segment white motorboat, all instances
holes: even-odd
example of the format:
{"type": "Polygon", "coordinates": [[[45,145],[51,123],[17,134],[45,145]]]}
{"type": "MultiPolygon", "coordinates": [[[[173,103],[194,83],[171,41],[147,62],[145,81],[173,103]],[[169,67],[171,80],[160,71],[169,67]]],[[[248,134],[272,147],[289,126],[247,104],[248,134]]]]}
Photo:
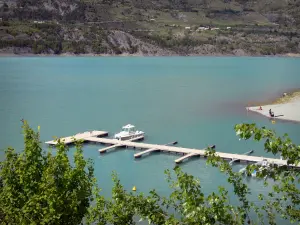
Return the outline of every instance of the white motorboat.
{"type": "Polygon", "coordinates": [[[138,137],[140,137],[144,136],[145,133],[142,131],[140,131],[136,130],[135,126],[130,124],[126,124],[128,125],[122,127],[122,130],[118,133],[114,135],[114,138],[120,140],[126,140],[138,137]]]}
{"type": "MultiPolygon", "coordinates": [[[[261,172],[264,168],[268,168],[270,166],[269,162],[265,159],[263,159],[263,160],[253,164],[255,165],[262,166],[257,170],[259,171],[255,170],[251,173],[252,178],[253,177],[256,177],[257,172],[261,172]]],[[[238,171],[242,174],[246,175],[246,167],[245,167],[239,170],[241,171],[238,171]]]]}

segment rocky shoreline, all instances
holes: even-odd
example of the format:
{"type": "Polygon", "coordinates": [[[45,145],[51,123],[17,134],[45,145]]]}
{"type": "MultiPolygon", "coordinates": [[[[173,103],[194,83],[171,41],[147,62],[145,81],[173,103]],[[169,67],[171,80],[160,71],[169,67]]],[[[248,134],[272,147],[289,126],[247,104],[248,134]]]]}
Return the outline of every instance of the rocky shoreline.
{"type": "Polygon", "coordinates": [[[117,54],[95,54],[91,53],[81,54],[70,53],[56,54],[41,54],[27,53],[23,53],[19,54],[10,52],[2,52],[4,51],[0,52],[0,57],[148,57],[173,56],[177,57],[180,56],[195,57],[200,56],[221,57],[280,57],[299,58],[300,54],[289,53],[285,54],[269,55],[256,55],[246,54],[242,55],[230,54],[174,54],[160,54],[162,55],[156,54],[147,54],[137,53],[131,54],[127,53],[117,54]]]}

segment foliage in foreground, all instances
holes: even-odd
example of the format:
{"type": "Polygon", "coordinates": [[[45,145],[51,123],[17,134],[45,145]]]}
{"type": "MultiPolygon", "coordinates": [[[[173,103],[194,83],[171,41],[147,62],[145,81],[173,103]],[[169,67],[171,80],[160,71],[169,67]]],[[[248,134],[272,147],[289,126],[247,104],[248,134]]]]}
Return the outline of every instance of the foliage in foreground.
{"type": "Polygon", "coordinates": [[[90,201],[92,200],[92,188],[94,185],[94,173],[92,164],[84,159],[80,143],[77,142],[73,165],[72,166],[67,155],[67,149],[60,141],[56,147],[56,153],[48,152],[43,152],[39,138],[39,133],[34,132],[25,121],[23,126],[24,134],[24,152],[18,153],[10,148],[5,151],[6,160],[1,163],[0,178],[1,176],[0,205],[1,223],[6,224],[79,224],[87,213],[90,201]]]}
{"type": "MultiPolygon", "coordinates": [[[[145,220],[153,224],[249,224],[276,224],[276,216],[280,215],[284,219],[299,223],[300,219],[299,203],[299,172],[292,167],[272,165],[269,169],[263,169],[256,175],[260,178],[268,177],[264,184],[273,183],[272,191],[266,196],[260,195],[256,197],[263,203],[258,206],[249,200],[250,190],[244,182],[242,175],[238,172],[234,172],[228,162],[219,158],[213,150],[207,150],[208,164],[219,168],[221,172],[227,175],[228,181],[232,186],[239,203],[232,205],[230,202],[228,192],[224,187],[219,187],[219,191],[204,195],[199,180],[185,173],[178,167],[174,168],[175,179],[170,171],[166,171],[167,178],[173,193],[168,197],[161,197],[153,190],[147,195],[129,192],[124,189],[115,173],[112,174],[114,183],[111,199],[105,199],[96,185],[91,162],[84,160],[80,141],[76,143],[76,151],[74,157],[74,163],[70,162],[67,155],[68,148],[60,142],[56,146],[56,153],[42,151],[38,132],[34,132],[25,121],[23,128],[25,149],[22,153],[16,153],[12,148],[5,151],[6,158],[1,164],[0,175],[1,179],[0,192],[0,223],[5,224],[79,224],[83,222],[89,224],[135,224],[139,220],[145,220]]],[[[259,129],[253,124],[242,124],[234,126],[239,137],[246,140],[252,137],[256,141],[265,140],[265,151],[282,156],[290,165],[299,163],[300,147],[293,144],[287,135],[281,138],[276,136],[274,132],[263,127],[259,129]]],[[[259,167],[252,165],[247,168],[248,174],[259,167]]]]}

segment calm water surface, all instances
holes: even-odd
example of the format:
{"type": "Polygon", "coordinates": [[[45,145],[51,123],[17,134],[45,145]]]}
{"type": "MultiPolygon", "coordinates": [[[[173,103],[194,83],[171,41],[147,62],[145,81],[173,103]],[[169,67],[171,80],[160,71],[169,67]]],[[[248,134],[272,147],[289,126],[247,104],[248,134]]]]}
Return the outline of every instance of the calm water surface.
{"type": "MultiPolygon", "coordinates": [[[[275,129],[280,134],[288,132],[295,143],[300,144],[300,125],[292,122],[278,122],[273,125],[268,119],[252,114],[247,114],[245,108],[248,102],[270,100],[288,90],[300,87],[300,59],[288,58],[178,57],[120,57],[90,58],[86,57],[34,58],[0,58],[0,149],[12,146],[19,150],[23,148],[20,118],[27,119],[33,127],[41,126],[41,135],[42,141],[52,140],[52,136],[67,136],[89,130],[106,130],[112,133],[119,131],[120,127],[130,122],[148,134],[144,142],[162,144],[177,140],[179,146],[201,148],[215,143],[218,151],[237,153],[242,153],[254,149],[255,155],[266,156],[261,144],[239,141],[235,135],[233,128],[236,123],[252,122],[275,129]]],[[[134,151],[129,149],[117,151],[100,157],[97,151],[101,146],[97,145],[85,145],[84,150],[85,156],[94,159],[96,175],[104,195],[109,196],[111,185],[111,171],[116,170],[124,186],[129,189],[135,184],[139,191],[147,192],[153,188],[162,194],[169,194],[168,187],[163,170],[173,168],[175,159],[180,156],[168,154],[155,154],[134,161],[134,151]]],[[[217,189],[218,185],[226,185],[226,177],[216,170],[206,165],[205,160],[199,159],[182,164],[183,169],[199,178],[205,194],[217,189]]],[[[252,179],[249,183],[254,196],[268,191],[261,183],[252,179]]],[[[243,167],[238,164],[237,169],[243,167]]]]}

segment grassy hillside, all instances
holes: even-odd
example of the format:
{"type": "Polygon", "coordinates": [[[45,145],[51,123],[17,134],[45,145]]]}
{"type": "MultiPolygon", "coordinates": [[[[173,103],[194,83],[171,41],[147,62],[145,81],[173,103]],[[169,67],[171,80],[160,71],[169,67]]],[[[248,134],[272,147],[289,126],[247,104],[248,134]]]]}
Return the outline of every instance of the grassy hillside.
{"type": "Polygon", "coordinates": [[[2,21],[0,25],[0,46],[2,52],[11,51],[15,53],[55,54],[68,53],[118,54],[124,53],[133,54],[158,55],[162,54],[199,55],[214,54],[261,55],[295,53],[300,53],[299,37],[300,21],[300,0],[262,0],[258,1],[250,0],[71,0],[0,0],[0,17],[2,21]],[[209,27],[209,30],[199,30],[199,27],[209,27]]]}

